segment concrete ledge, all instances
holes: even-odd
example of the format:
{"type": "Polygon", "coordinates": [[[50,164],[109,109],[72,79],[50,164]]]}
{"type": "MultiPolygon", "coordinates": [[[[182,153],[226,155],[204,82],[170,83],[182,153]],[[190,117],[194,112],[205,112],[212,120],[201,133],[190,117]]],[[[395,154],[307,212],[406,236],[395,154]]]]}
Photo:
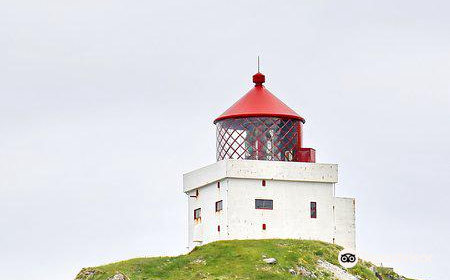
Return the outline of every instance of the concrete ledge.
{"type": "Polygon", "coordinates": [[[332,164],[313,163],[297,162],[266,161],[248,160],[231,160],[229,159],[220,161],[197,170],[187,173],[183,175],[183,191],[186,192],[226,178],[262,179],[267,179],[293,181],[324,182],[327,183],[336,183],[338,180],[338,164],[332,164]]]}

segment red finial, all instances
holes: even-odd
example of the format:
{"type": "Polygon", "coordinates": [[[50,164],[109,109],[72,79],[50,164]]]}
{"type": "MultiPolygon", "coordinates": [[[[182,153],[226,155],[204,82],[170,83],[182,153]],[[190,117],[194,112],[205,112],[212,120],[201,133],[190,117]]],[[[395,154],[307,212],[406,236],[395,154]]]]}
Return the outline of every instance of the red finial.
{"type": "Polygon", "coordinates": [[[262,86],[262,85],[265,81],[265,75],[263,75],[263,74],[259,72],[254,75],[253,76],[253,81],[255,84],[255,86],[262,86]]]}
{"type": "Polygon", "coordinates": [[[255,86],[262,86],[262,85],[265,81],[265,76],[261,73],[260,72],[260,56],[258,56],[257,59],[257,72],[254,76],[253,74],[253,81],[255,84],[255,86]]]}

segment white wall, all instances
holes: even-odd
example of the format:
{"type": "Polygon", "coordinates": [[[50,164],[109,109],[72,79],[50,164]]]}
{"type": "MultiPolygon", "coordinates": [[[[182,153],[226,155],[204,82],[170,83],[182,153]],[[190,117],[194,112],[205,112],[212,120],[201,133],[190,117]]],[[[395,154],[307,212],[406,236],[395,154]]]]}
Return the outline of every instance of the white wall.
{"type": "Polygon", "coordinates": [[[199,194],[197,198],[189,196],[195,196],[195,190],[190,191],[188,197],[189,201],[188,206],[188,245],[190,249],[196,246],[219,240],[226,239],[227,235],[227,180],[220,180],[220,188],[217,187],[217,182],[211,183],[199,189],[199,194]],[[201,207],[201,221],[194,221],[194,210],[201,207]],[[223,201],[223,210],[219,212],[215,212],[215,202],[221,200],[223,201]],[[220,232],[216,229],[219,224],[221,228],[220,232]]]}
{"type": "Polygon", "coordinates": [[[186,192],[207,185],[224,178],[270,179],[279,180],[298,181],[319,182],[336,183],[338,179],[338,165],[334,164],[295,162],[267,161],[247,160],[226,159],[193,171],[183,175],[183,190],[186,192]]]}
{"type": "Polygon", "coordinates": [[[356,248],[356,244],[355,237],[356,233],[355,220],[355,198],[349,198],[335,197],[334,201],[335,205],[335,213],[336,239],[336,243],[341,245],[347,248],[356,248]]]}
{"type": "Polygon", "coordinates": [[[229,179],[228,204],[229,208],[228,212],[229,234],[230,239],[290,238],[313,239],[332,242],[334,233],[333,226],[333,183],[297,182],[273,180],[266,180],[266,186],[262,186],[262,180],[246,179],[229,179]],[[255,199],[273,199],[273,210],[255,209],[255,199]],[[310,204],[313,201],[317,203],[317,218],[310,218],[310,204]],[[262,223],[266,223],[266,230],[262,229],[262,223]]]}
{"type": "Polygon", "coordinates": [[[340,244],[345,247],[355,248],[355,211],[354,198],[334,198],[334,185],[337,181],[337,165],[333,164],[278,162],[239,160],[224,160],[184,175],[184,192],[192,196],[199,190],[199,197],[194,197],[189,197],[188,216],[188,240],[189,248],[218,240],[235,239],[294,238],[320,240],[327,242],[340,244]],[[273,210],[255,209],[255,199],[272,199],[274,205],[273,210]],[[317,218],[310,218],[310,204],[313,201],[317,203],[317,218]],[[202,208],[202,216],[201,221],[194,221],[193,213],[196,208],[202,208]],[[215,201],[223,200],[223,210],[219,213],[215,213],[215,201]],[[266,180],[266,186],[262,186],[262,180],[266,180]],[[262,224],[266,224],[266,230],[262,230],[262,224]],[[217,225],[221,225],[221,232],[217,230],[217,225]],[[221,188],[216,188],[219,180],[221,188]]]}

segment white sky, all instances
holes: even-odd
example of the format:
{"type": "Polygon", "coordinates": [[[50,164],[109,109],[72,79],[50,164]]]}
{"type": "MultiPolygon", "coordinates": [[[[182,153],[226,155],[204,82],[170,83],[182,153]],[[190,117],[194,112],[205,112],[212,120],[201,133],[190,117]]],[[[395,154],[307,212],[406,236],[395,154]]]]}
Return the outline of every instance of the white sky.
{"type": "Polygon", "coordinates": [[[4,279],[73,279],[79,269],[134,257],[182,253],[187,243],[186,197],[182,192],[182,174],[215,161],[215,129],[211,121],[251,88],[258,53],[262,56],[262,70],[267,76],[267,88],[306,118],[304,145],[316,148],[318,162],[339,163],[340,180],[336,195],[357,197],[357,241],[359,250],[371,254],[433,254],[432,263],[384,263],[407,276],[438,280],[447,278],[450,226],[449,210],[450,104],[450,5],[448,1],[388,0],[366,1],[121,1],[1,0],[0,5],[0,271],[4,279]]]}

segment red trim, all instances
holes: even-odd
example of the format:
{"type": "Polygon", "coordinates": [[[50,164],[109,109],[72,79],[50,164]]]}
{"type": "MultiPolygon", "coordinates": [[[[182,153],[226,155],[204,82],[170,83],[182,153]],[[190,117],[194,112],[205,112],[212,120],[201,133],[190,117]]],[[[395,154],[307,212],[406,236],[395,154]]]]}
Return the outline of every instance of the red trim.
{"type": "Polygon", "coordinates": [[[302,146],[302,123],[298,122],[297,127],[297,145],[298,147],[296,157],[297,155],[297,157],[296,161],[299,162],[301,161],[301,153],[300,153],[302,146]]]}
{"type": "Polygon", "coordinates": [[[316,161],[315,150],[316,149],[310,148],[301,148],[299,151],[300,158],[299,159],[300,162],[309,162],[313,163],[316,161]]]}
{"type": "Polygon", "coordinates": [[[303,123],[305,123],[305,119],[299,116],[295,116],[286,114],[280,114],[262,113],[243,113],[239,114],[232,114],[224,116],[220,116],[214,120],[214,124],[221,120],[225,119],[234,118],[256,117],[275,117],[287,119],[297,119],[301,121],[303,123]]]}

